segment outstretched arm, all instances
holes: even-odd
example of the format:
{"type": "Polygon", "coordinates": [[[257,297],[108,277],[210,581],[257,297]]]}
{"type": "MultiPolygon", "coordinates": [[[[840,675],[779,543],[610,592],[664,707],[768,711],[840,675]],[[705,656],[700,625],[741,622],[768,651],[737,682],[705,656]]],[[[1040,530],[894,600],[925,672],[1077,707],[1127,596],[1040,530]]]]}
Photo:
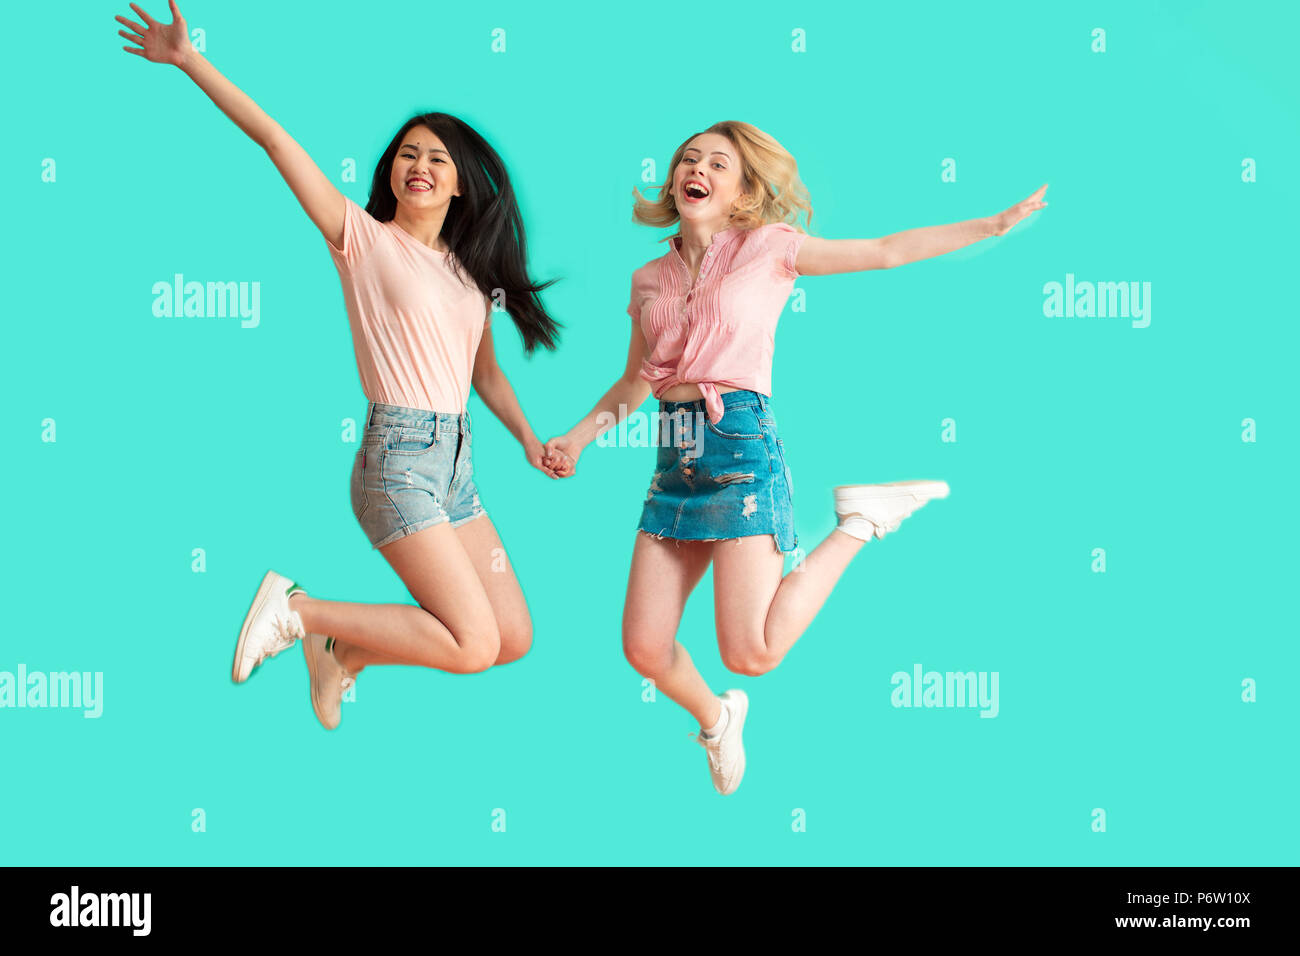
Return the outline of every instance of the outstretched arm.
{"type": "Polygon", "coordinates": [[[543,460],[544,448],[528,423],[511,384],[496,359],[490,325],[485,329],[476,354],[472,377],[473,387],[485,404],[523,446],[526,457],[530,464],[554,478],[557,474],[543,460]]]}
{"type": "Polygon", "coordinates": [[[337,249],[342,243],[346,200],[300,146],[249,97],[215,69],[190,43],[185,22],[174,0],[169,0],[173,20],[171,24],[158,23],[134,2],[129,5],[145,22],[140,24],[120,16],[115,18],[133,32],[119,31],[120,35],[137,45],[122,48],[152,62],[175,65],[190,77],[235,124],[266,151],[310,219],[337,249]]]}
{"type": "Polygon", "coordinates": [[[574,474],[578,457],[588,444],[610,427],[622,421],[630,411],[638,409],[651,392],[650,385],[639,376],[643,361],[647,358],[646,340],[639,323],[630,322],[631,336],[625,368],[622,374],[587,414],[564,435],[553,438],[546,443],[546,459],[561,478],[574,474]]]}
{"type": "Polygon", "coordinates": [[[803,240],[796,262],[796,270],[803,275],[820,275],[890,268],[945,254],[991,236],[1004,234],[1018,222],[1047,203],[1041,200],[1048,185],[1044,184],[1036,193],[1000,214],[951,224],[913,229],[874,239],[829,240],[811,236],[803,240]]]}

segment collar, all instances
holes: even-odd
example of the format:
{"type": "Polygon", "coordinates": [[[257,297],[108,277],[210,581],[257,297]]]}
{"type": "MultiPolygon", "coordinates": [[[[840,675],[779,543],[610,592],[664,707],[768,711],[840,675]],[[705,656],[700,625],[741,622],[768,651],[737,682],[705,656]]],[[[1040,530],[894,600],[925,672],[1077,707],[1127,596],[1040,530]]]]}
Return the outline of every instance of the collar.
{"type": "MultiPolygon", "coordinates": [[[[730,226],[714,234],[710,242],[710,246],[705,249],[711,248],[716,244],[720,245],[725,243],[733,238],[741,231],[739,227],[735,226],[730,226]]],[[[670,237],[670,249],[674,252],[680,255],[681,243],[682,237],[680,232],[670,237]]]]}

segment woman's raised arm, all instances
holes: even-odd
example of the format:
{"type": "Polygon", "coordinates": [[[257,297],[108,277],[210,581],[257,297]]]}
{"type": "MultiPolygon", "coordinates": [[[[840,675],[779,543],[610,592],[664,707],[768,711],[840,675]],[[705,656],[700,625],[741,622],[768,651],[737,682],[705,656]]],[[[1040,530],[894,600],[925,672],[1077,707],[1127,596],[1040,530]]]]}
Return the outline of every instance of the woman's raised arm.
{"type": "Polygon", "coordinates": [[[212,66],[190,43],[185,22],[174,0],[169,0],[173,22],[165,25],[156,21],[135,3],[128,4],[144,21],[143,25],[119,16],[115,18],[133,32],[119,31],[120,35],[137,45],[122,48],[152,62],[175,65],[188,75],[237,126],[266,151],[310,219],[336,248],[342,245],[345,210],[345,199],[304,150],[250,98],[212,66]]]}
{"type": "Polygon", "coordinates": [[[945,254],[992,236],[1003,235],[1021,220],[1048,204],[1041,199],[1047,188],[1046,183],[1031,196],[997,215],[950,224],[912,229],[879,238],[832,240],[809,236],[802,242],[796,261],[796,271],[803,275],[820,275],[890,268],[945,254]]]}

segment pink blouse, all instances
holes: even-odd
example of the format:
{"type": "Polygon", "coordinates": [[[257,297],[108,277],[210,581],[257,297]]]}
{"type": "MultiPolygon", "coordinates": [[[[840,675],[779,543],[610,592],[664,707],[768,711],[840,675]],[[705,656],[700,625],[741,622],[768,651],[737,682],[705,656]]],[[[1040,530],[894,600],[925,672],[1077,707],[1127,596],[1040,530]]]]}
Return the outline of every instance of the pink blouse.
{"type": "Polygon", "coordinates": [[[650,352],[639,374],[650,383],[656,399],[675,384],[696,383],[704,397],[709,420],[716,423],[723,417],[723,404],[716,385],[725,385],[770,395],[775,329],[798,274],[794,265],[805,234],[786,223],[778,222],[751,229],[731,227],[713,235],[694,284],[680,252],[680,234],[669,239],[670,252],[638,268],[633,275],[628,315],[640,324],[650,352]]]}

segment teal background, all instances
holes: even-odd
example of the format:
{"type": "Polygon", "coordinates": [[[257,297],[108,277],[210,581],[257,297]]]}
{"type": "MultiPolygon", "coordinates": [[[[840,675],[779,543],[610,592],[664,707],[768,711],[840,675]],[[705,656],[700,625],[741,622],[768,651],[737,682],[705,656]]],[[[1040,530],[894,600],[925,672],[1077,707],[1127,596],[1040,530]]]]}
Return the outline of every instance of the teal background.
{"type": "Polygon", "coordinates": [[[442,108],[473,123],[504,155],[521,198],[534,275],[562,278],[545,299],[566,327],[560,352],[525,359],[508,322],[495,322],[498,354],[542,440],[569,428],[616,378],[627,352],[629,275],[664,249],[629,213],[643,158],[654,157],[662,181],[677,143],[719,119],[743,119],[768,131],[795,155],[814,202],[813,234],[851,239],[998,213],[1048,182],[1047,207],[1003,237],[894,271],[799,279],[808,308],[781,321],[772,390],[794,478],[796,530],[809,550],[833,528],[833,485],[942,477],[953,490],[857,556],[824,609],[778,670],[757,679],[727,673],[717,655],[709,574],[691,599],[679,634],[711,686],[749,692],[748,773],[735,796],[715,794],[690,716],[664,697],[647,704],[620,647],[621,602],[653,449],[588,447],[572,480],[547,480],[475,396],[476,480],[534,612],[535,648],[522,662],[469,677],[407,667],[368,669],[336,732],[323,732],[310,709],[302,654],[290,650],[239,687],[227,676],[237,630],[263,572],[274,567],[322,598],[411,602],[350,514],[344,421],[365,411],[337,274],[322,240],[268,160],[182,73],[124,54],[114,18],[127,4],[62,4],[57,43],[11,41],[3,58],[8,144],[0,156],[9,214],[3,488],[8,508],[0,669],[103,671],[105,712],[0,709],[5,864],[1295,864],[1295,372],[1296,88],[1289,55],[1300,17],[1285,3],[744,4],[684,25],[664,3],[589,12],[544,5],[275,4],[193,1],[181,12],[206,34],[206,57],[282,124],[336,181],[343,157],[356,159],[359,182],[338,185],[363,206],[378,153],[410,113],[442,108]],[[913,667],[1000,672],[1000,715],[891,707],[891,675],[913,667]],[[261,327],[226,319],[153,318],[151,286],[178,273],[197,280],[261,282],[261,327]],[[1044,318],[1042,286],[1076,279],[1152,282],[1152,321],[1044,318]],[[1107,53],[1090,53],[1092,28],[1107,29],[1107,53]],[[1242,158],[1258,161],[1258,183],[1241,183],[1242,158]],[[957,159],[958,182],[939,181],[943,158],[957,159]],[[790,52],[793,28],[807,30],[807,53],[790,52]],[[1240,701],[1244,678],[1258,682],[1258,703],[1240,701]],[[57,443],[41,442],[42,419],[57,420],[57,443]],[[43,158],[57,160],[57,183],[41,182],[43,158]],[[943,419],[956,420],[958,442],[940,442],[943,419]],[[1258,442],[1242,443],[1242,419],[1257,421],[1258,442]],[[1091,572],[1092,549],[1106,549],[1106,574],[1091,572]],[[490,52],[496,27],[508,31],[505,54],[490,52]],[[1107,833],[1090,829],[1095,807],[1107,810],[1107,833]],[[193,548],[205,549],[206,574],[191,571],[193,548]]]}

